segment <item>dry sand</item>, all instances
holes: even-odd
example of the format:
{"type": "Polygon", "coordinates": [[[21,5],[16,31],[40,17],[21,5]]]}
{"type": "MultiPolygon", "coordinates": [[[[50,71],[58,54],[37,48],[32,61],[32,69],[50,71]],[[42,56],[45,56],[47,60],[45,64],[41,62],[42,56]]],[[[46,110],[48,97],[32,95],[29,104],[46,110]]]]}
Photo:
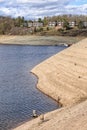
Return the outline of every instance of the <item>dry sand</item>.
{"type": "Polygon", "coordinates": [[[15,130],[87,130],[87,101],[86,101],[82,103],[74,106],[72,107],[65,107],[59,110],[58,110],[45,114],[45,117],[44,122],[42,122],[40,121],[40,117],[29,122],[27,122],[24,124],[14,129],[15,130]]]}
{"type": "Polygon", "coordinates": [[[39,79],[38,82],[37,87],[42,91],[53,98],[57,101],[60,99],[61,105],[62,103],[64,107],[65,106],[70,104],[76,103],[85,98],[87,98],[87,39],[85,39],[80,42],[61,52],[48,59],[44,62],[35,67],[32,71],[34,73],[37,75],[38,75],[39,79]],[[51,91],[48,91],[49,90],[51,91]]]}
{"type": "Polygon", "coordinates": [[[57,45],[66,43],[67,44],[71,44],[75,43],[80,40],[84,38],[82,37],[68,37],[54,36],[37,36],[33,35],[29,36],[28,35],[20,36],[12,36],[8,35],[10,36],[6,35],[1,35],[0,38],[0,44],[9,44],[13,45],[11,44],[24,45],[57,45]]]}
{"type": "Polygon", "coordinates": [[[38,77],[39,78],[38,81],[37,87],[42,91],[61,103],[64,107],[58,110],[45,114],[45,118],[44,122],[41,122],[39,116],[38,118],[28,122],[14,129],[15,130],[87,130],[87,39],[85,39],[67,49],[53,56],[40,64],[33,69],[32,72],[36,74],[38,77]]]}

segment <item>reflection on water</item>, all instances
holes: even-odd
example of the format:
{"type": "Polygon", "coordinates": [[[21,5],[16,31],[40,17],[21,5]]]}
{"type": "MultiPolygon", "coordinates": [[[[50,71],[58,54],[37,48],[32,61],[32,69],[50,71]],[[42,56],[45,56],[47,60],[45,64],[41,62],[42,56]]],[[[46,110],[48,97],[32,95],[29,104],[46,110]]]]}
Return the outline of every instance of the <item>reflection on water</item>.
{"type": "Polygon", "coordinates": [[[36,77],[32,74],[30,72],[31,69],[36,65],[47,58],[60,51],[64,49],[66,47],[60,46],[25,46],[7,45],[0,45],[0,130],[8,130],[15,126],[24,121],[26,121],[32,118],[32,110],[34,110],[34,109],[38,111],[38,114],[47,112],[55,109],[59,107],[58,106],[56,102],[49,98],[45,95],[38,91],[35,86],[36,86],[37,81],[36,77]]]}

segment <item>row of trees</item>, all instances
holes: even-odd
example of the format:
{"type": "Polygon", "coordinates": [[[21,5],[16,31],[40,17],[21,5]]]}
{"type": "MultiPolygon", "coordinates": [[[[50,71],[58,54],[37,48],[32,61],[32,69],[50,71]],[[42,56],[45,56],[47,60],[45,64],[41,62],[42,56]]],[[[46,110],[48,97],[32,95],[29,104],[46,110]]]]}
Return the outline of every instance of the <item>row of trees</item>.
{"type": "MultiPolygon", "coordinates": [[[[16,18],[6,17],[0,16],[0,34],[6,34],[7,32],[7,35],[10,31],[11,30],[13,29],[14,32],[14,28],[21,28],[25,27],[25,24],[27,28],[28,26],[28,22],[34,22],[31,20],[25,20],[25,18],[24,17],[20,17],[20,16],[16,18]]],[[[76,21],[74,22],[78,23],[78,27],[80,28],[84,28],[83,27],[82,21],[87,21],[87,16],[81,15],[58,15],[60,16],[45,17],[43,19],[39,18],[38,19],[37,21],[40,22],[42,22],[44,26],[47,26],[50,21],[52,22],[53,21],[63,21],[64,23],[64,25],[67,29],[69,26],[69,21],[76,21]]]]}
{"type": "MultiPolygon", "coordinates": [[[[56,21],[54,22],[60,21],[58,22],[63,22],[64,23],[63,26],[64,28],[69,29],[70,28],[69,23],[70,22],[75,22],[75,23],[78,27],[80,29],[84,28],[84,23],[82,22],[87,22],[87,16],[85,15],[59,15],[59,16],[45,17],[44,17],[43,21],[44,25],[46,25],[51,21],[52,22],[56,21]]],[[[41,19],[41,21],[42,21],[42,20],[41,19]]]]}
{"type": "MultiPolygon", "coordinates": [[[[87,27],[85,26],[83,21],[78,21],[78,24],[75,20],[74,23],[75,21],[75,27],[79,28],[77,29],[83,29],[87,27]]],[[[63,28],[67,29],[65,30],[71,29],[71,26],[70,26],[68,21],[64,20],[63,24],[63,28]]]]}
{"type": "Polygon", "coordinates": [[[21,27],[19,26],[23,25],[24,21],[25,23],[24,17],[13,18],[9,17],[5,17],[1,16],[0,19],[0,34],[10,33],[9,32],[10,30],[15,27],[21,27]]]}
{"type": "Polygon", "coordinates": [[[48,17],[44,17],[44,19],[43,19],[45,24],[46,24],[51,21],[63,21],[61,22],[66,21],[76,21],[78,23],[80,21],[87,21],[87,16],[85,15],[59,15],[57,16],[48,17]]]}

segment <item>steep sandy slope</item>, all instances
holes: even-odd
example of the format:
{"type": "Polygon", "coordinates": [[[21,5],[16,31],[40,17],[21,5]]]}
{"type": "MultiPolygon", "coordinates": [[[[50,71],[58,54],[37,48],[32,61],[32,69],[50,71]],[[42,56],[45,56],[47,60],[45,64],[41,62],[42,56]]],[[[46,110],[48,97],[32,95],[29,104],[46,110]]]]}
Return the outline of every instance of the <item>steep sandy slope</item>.
{"type": "Polygon", "coordinates": [[[74,45],[73,45],[67,49],[59,53],[48,59],[34,68],[32,71],[34,73],[39,77],[37,78],[39,78],[37,87],[42,91],[53,98],[61,103],[61,104],[65,106],[71,104],[79,102],[81,100],[85,100],[83,99],[87,98],[87,39],[85,39],[74,45]]]}
{"type": "Polygon", "coordinates": [[[42,91],[56,100],[61,103],[64,107],[58,110],[45,114],[44,118],[45,116],[44,122],[41,122],[40,117],[31,121],[27,122],[24,124],[20,126],[13,130],[87,130],[87,39],[85,39],[80,42],[61,52],[48,59],[34,68],[31,72],[35,73],[38,77],[39,78],[37,87],[42,91]]]}
{"type": "Polygon", "coordinates": [[[41,124],[40,117],[36,119],[29,122],[27,122],[24,124],[20,126],[13,130],[87,130],[87,101],[83,101],[85,102],[79,104],[72,107],[65,107],[59,110],[54,111],[46,114],[45,117],[44,123],[43,121],[41,124]]]}

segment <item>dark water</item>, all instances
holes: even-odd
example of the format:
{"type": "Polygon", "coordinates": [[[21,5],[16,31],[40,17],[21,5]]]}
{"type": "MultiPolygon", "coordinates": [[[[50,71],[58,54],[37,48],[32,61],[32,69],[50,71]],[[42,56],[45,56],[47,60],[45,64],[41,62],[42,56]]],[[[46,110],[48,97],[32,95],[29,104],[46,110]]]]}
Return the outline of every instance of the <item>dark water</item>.
{"type": "Polygon", "coordinates": [[[36,89],[37,78],[32,74],[30,72],[31,69],[36,65],[47,58],[60,51],[64,49],[66,47],[60,46],[25,46],[7,45],[0,45],[0,130],[9,130],[22,122],[29,120],[32,116],[32,110],[37,110],[39,114],[54,110],[54,109],[58,108],[58,107],[57,103],[48,97],[46,96],[36,89]]]}

